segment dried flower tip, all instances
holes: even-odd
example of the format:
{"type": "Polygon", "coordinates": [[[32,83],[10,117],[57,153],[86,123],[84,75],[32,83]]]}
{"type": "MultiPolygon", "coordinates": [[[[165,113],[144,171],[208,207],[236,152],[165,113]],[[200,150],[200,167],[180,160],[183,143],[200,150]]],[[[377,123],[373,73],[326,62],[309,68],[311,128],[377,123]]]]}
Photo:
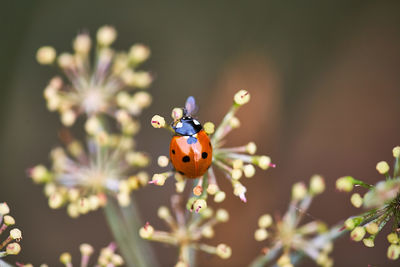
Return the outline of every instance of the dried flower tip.
{"type": "Polygon", "coordinates": [[[257,147],[255,143],[253,142],[249,142],[246,146],[246,152],[250,154],[250,155],[254,155],[256,153],[257,147]]]}
{"type": "Polygon", "coordinates": [[[193,194],[197,196],[200,196],[202,194],[203,190],[202,186],[198,185],[194,187],[193,190],[193,194]]]}
{"type": "Polygon", "coordinates": [[[388,248],[387,253],[387,257],[392,260],[397,260],[399,258],[400,252],[400,246],[398,245],[391,244],[388,248]]]}
{"type": "Polygon", "coordinates": [[[206,122],[203,127],[205,131],[208,135],[213,134],[215,130],[215,125],[211,122],[206,122]]]}
{"type": "Polygon", "coordinates": [[[234,129],[240,127],[240,120],[238,118],[233,116],[229,121],[229,126],[234,129]]]}
{"type": "Polygon", "coordinates": [[[245,196],[246,191],[247,191],[246,187],[244,187],[241,183],[237,182],[236,181],[233,185],[234,189],[234,195],[238,196],[242,201],[246,203],[247,201],[246,197],[245,196]]]}
{"type": "Polygon", "coordinates": [[[103,26],[97,30],[97,41],[100,45],[104,46],[108,46],[112,44],[115,40],[117,35],[117,33],[114,27],[110,26],[103,26]]]}
{"type": "Polygon", "coordinates": [[[344,222],[344,226],[347,228],[345,229],[352,230],[361,223],[363,219],[361,218],[363,217],[357,217],[353,218],[349,218],[344,222]]]}
{"type": "Polygon", "coordinates": [[[207,202],[203,199],[197,199],[193,204],[193,208],[196,213],[198,213],[207,208],[207,202]]]}
{"type": "Polygon", "coordinates": [[[160,167],[165,167],[169,164],[169,160],[168,157],[164,156],[159,156],[157,162],[160,167]]]}
{"type": "Polygon", "coordinates": [[[61,113],[61,121],[64,126],[68,127],[74,124],[75,120],[76,120],[77,116],[75,112],[71,110],[66,110],[61,113]]]}
{"type": "Polygon", "coordinates": [[[72,257],[70,253],[65,252],[61,254],[60,257],[60,262],[64,264],[66,264],[71,263],[72,257]]]}
{"type": "Polygon", "coordinates": [[[294,184],[292,188],[292,199],[297,201],[301,200],[305,198],[307,194],[307,189],[306,185],[302,182],[297,182],[299,183],[294,184]]]}
{"type": "Polygon", "coordinates": [[[151,238],[154,232],[154,228],[148,223],[146,223],[146,225],[144,227],[140,228],[139,233],[139,234],[143,239],[147,239],[151,238]]]}
{"type": "Polygon", "coordinates": [[[229,213],[224,209],[218,209],[216,213],[216,220],[220,222],[227,222],[229,219],[229,213]]]}
{"type": "Polygon", "coordinates": [[[366,230],[369,234],[374,235],[378,233],[379,231],[379,225],[377,223],[373,222],[372,222],[370,223],[369,223],[365,226],[366,230]]]}
{"type": "Polygon", "coordinates": [[[5,217],[4,215],[3,221],[5,225],[10,226],[15,224],[15,220],[12,216],[6,215],[5,217]]]}
{"type": "Polygon", "coordinates": [[[225,200],[226,195],[225,192],[221,191],[219,191],[215,194],[214,198],[214,202],[219,203],[225,200]]]}
{"type": "Polygon", "coordinates": [[[258,226],[261,228],[267,228],[272,225],[273,221],[272,216],[269,214],[265,214],[261,216],[258,221],[258,226]]]}
{"type": "Polygon", "coordinates": [[[117,194],[117,197],[119,205],[123,207],[126,207],[130,205],[131,201],[130,197],[128,193],[121,193],[117,194]]]}
{"type": "Polygon", "coordinates": [[[245,177],[250,178],[254,176],[256,171],[254,166],[252,164],[248,164],[243,167],[243,170],[245,177]]]}
{"type": "Polygon", "coordinates": [[[73,43],[73,47],[74,49],[77,53],[86,54],[90,51],[91,47],[91,40],[88,34],[79,34],[75,39],[73,43]]]}
{"type": "Polygon", "coordinates": [[[167,178],[165,174],[154,174],[152,178],[152,181],[148,182],[159,186],[163,186],[165,183],[166,178],[167,178]]]}
{"type": "Polygon", "coordinates": [[[277,261],[278,266],[284,267],[285,265],[285,267],[290,264],[291,264],[290,257],[287,253],[286,253],[282,255],[277,261]]]}
{"type": "Polygon", "coordinates": [[[218,185],[216,184],[209,184],[207,188],[207,193],[211,195],[213,195],[217,193],[219,189],[218,185]]]}
{"type": "Polygon", "coordinates": [[[271,161],[270,157],[266,156],[262,156],[258,157],[258,165],[261,169],[265,170],[269,168],[271,165],[271,161]]]}
{"type": "Polygon", "coordinates": [[[64,203],[64,199],[61,193],[57,192],[55,192],[49,197],[48,202],[49,207],[53,209],[57,209],[61,207],[64,203]]]}
{"type": "Polygon", "coordinates": [[[202,236],[206,238],[212,238],[214,235],[214,231],[212,227],[211,226],[207,226],[203,228],[201,232],[202,236]]]}
{"type": "Polygon", "coordinates": [[[242,176],[243,173],[241,169],[234,169],[231,171],[231,175],[232,179],[237,180],[239,180],[242,176]]]}
{"type": "Polygon", "coordinates": [[[397,244],[399,242],[399,238],[397,233],[394,232],[390,233],[387,237],[387,241],[388,239],[389,243],[393,244],[397,244]]]}
{"type": "Polygon", "coordinates": [[[351,198],[351,202],[356,208],[360,208],[362,206],[363,202],[363,200],[359,193],[355,193],[353,194],[352,194],[351,198]]]}
{"type": "Polygon", "coordinates": [[[244,90],[239,90],[234,96],[234,102],[238,105],[243,105],[249,102],[250,98],[250,95],[248,91],[244,90]]]}
{"type": "Polygon", "coordinates": [[[336,184],[336,188],[340,191],[342,191],[349,192],[353,190],[354,183],[353,185],[353,178],[350,176],[344,176],[346,177],[342,177],[338,179],[337,178],[336,184]]]}
{"type": "Polygon", "coordinates": [[[124,260],[123,259],[120,255],[114,254],[111,257],[111,263],[115,266],[120,266],[124,264],[124,260]]]}
{"type": "Polygon", "coordinates": [[[255,230],[254,236],[256,241],[263,241],[268,238],[268,233],[266,229],[262,228],[255,230]]]}
{"type": "Polygon", "coordinates": [[[94,251],[94,249],[90,244],[84,243],[80,245],[80,251],[82,255],[87,255],[87,256],[91,255],[94,251]]]}
{"type": "Polygon", "coordinates": [[[188,267],[190,266],[186,263],[182,261],[178,261],[175,265],[174,267],[188,267]]]}
{"type": "Polygon", "coordinates": [[[183,117],[183,109],[181,108],[174,108],[172,111],[171,116],[174,121],[178,120],[183,117]]]}
{"type": "Polygon", "coordinates": [[[21,250],[21,246],[17,243],[13,242],[13,243],[8,244],[6,248],[6,254],[9,255],[15,255],[19,254],[19,253],[21,250]]]}
{"type": "Polygon", "coordinates": [[[36,54],[36,58],[39,64],[45,65],[52,64],[54,61],[56,57],[56,51],[53,47],[49,46],[44,46],[40,48],[39,48],[36,54]]]}
{"type": "Polygon", "coordinates": [[[376,167],[377,171],[381,174],[386,174],[389,170],[390,168],[387,162],[385,161],[381,161],[377,163],[376,167]]]}
{"type": "Polygon", "coordinates": [[[357,242],[361,241],[364,237],[366,233],[365,228],[360,226],[356,226],[358,227],[355,227],[352,231],[350,235],[352,240],[357,242]]]}
{"type": "Polygon", "coordinates": [[[164,206],[160,206],[162,207],[159,207],[158,212],[158,217],[162,219],[166,219],[170,217],[171,216],[170,212],[168,208],[164,206]]]}
{"type": "Polygon", "coordinates": [[[85,128],[86,132],[90,135],[93,135],[98,134],[103,131],[102,123],[101,122],[99,118],[95,116],[91,116],[85,123],[85,128]]]}
{"type": "Polygon", "coordinates": [[[230,257],[232,253],[232,251],[230,247],[225,244],[219,244],[216,248],[216,254],[223,259],[226,259],[230,257]]]}
{"type": "Polygon", "coordinates": [[[212,209],[208,207],[204,209],[201,213],[202,214],[200,214],[203,219],[208,219],[212,217],[214,213],[212,209]]]}
{"type": "Polygon", "coordinates": [[[393,157],[395,158],[399,158],[400,156],[400,146],[395,146],[397,147],[394,147],[392,151],[393,153],[393,157]]]}
{"type": "Polygon", "coordinates": [[[155,128],[161,128],[165,127],[165,119],[162,117],[158,115],[156,115],[152,117],[151,122],[152,126],[155,128]]]}
{"type": "Polygon", "coordinates": [[[10,211],[10,210],[8,206],[5,202],[1,203],[0,204],[0,215],[5,215],[9,213],[10,211]]]}
{"type": "Polygon", "coordinates": [[[58,56],[57,62],[60,67],[60,68],[65,69],[71,68],[75,65],[75,61],[72,55],[68,53],[63,53],[58,56]]]}
{"type": "Polygon", "coordinates": [[[129,53],[129,57],[134,64],[139,64],[145,61],[149,58],[150,54],[150,49],[146,46],[142,44],[134,44],[130,49],[129,53]]]}
{"type": "Polygon", "coordinates": [[[310,192],[313,194],[318,194],[322,193],[325,189],[325,182],[322,176],[318,175],[313,175],[310,180],[310,192]]]}

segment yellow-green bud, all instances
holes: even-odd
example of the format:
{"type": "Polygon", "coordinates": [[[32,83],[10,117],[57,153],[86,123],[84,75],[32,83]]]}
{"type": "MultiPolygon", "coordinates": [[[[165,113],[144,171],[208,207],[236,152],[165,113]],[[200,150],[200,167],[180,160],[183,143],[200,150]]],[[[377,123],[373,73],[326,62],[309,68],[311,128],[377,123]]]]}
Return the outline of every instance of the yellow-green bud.
{"type": "Polygon", "coordinates": [[[219,244],[216,248],[216,254],[223,259],[226,259],[230,257],[232,253],[231,248],[225,244],[219,244]]]}
{"type": "Polygon", "coordinates": [[[361,207],[363,203],[363,198],[359,195],[361,194],[355,193],[353,195],[352,193],[351,199],[350,199],[353,206],[358,207],[356,208],[360,208],[361,207]]]}
{"type": "Polygon", "coordinates": [[[381,174],[386,174],[389,170],[390,168],[387,162],[385,161],[381,161],[377,163],[376,167],[377,171],[381,174]]]}
{"type": "Polygon", "coordinates": [[[353,182],[353,178],[349,176],[344,176],[346,177],[342,177],[338,179],[337,178],[336,184],[336,188],[340,191],[342,191],[349,192],[353,190],[353,186],[354,186],[353,182]]]}
{"type": "Polygon", "coordinates": [[[352,231],[350,235],[352,240],[357,242],[361,241],[364,237],[366,233],[365,228],[360,226],[356,226],[358,227],[355,227],[352,231]]]}
{"type": "Polygon", "coordinates": [[[400,157],[400,146],[395,146],[397,147],[394,147],[392,151],[393,153],[393,157],[398,158],[400,157]]]}
{"type": "Polygon", "coordinates": [[[273,221],[272,216],[269,214],[265,214],[261,216],[258,221],[258,226],[261,228],[267,228],[272,225],[273,221]]]}
{"type": "Polygon", "coordinates": [[[310,192],[313,194],[318,194],[322,193],[325,189],[325,183],[323,177],[319,175],[313,175],[310,180],[310,192]]]}
{"type": "Polygon", "coordinates": [[[297,182],[299,183],[294,184],[292,188],[292,199],[295,200],[301,200],[305,198],[307,194],[307,189],[306,185],[302,182],[297,182]]]}
{"type": "Polygon", "coordinates": [[[390,233],[387,237],[387,241],[388,239],[389,243],[393,244],[397,244],[399,242],[399,238],[397,233],[394,232],[390,233]]]}
{"type": "Polygon", "coordinates": [[[254,236],[256,241],[262,241],[268,238],[268,233],[266,229],[262,228],[255,230],[254,236]]]}
{"type": "Polygon", "coordinates": [[[250,98],[250,95],[248,91],[244,90],[241,90],[237,92],[234,97],[234,102],[238,105],[243,105],[249,102],[250,98]]]}

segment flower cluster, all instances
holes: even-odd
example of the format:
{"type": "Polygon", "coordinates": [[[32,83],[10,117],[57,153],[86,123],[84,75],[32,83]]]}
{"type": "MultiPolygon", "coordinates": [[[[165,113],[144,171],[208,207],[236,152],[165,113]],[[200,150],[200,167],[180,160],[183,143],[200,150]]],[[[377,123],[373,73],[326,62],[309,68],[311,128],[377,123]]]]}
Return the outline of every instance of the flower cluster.
{"type": "Polygon", "coordinates": [[[338,190],[348,192],[352,191],[356,185],[369,189],[362,197],[359,193],[353,193],[351,197],[351,203],[358,208],[362,207],[369,210],[361,214],[348,218],[345,222],[345,228],[351,231],[351,239],[355,241],[363,241],[364,245],[368,247],[374,247],[374,241],[376,237],[389,221],[393,220],[392,231],[386,238],[390,244],[387,251],[387,255],[389,259],[395,260],[399,258],[400,254],[399,224],[400,220],[400,175],[399,177],[400,164],[399,160],[400,154],[400,147],[398,146],[393,149],[393,156],[395,159],[394,168],[391,175],[390,168],[388,163],[384,161],[377,163],[376,169],[380,174],[385,176],[384,180],[380,181],[374,185],[370,185],[362,181],[356,179],[350,176],[341,177],[336,182],[336,186],[338,190]]]}
{"type": "Polygon", "coordinates": [[[300,252],[312,259],[319,265],[327,267],[333,265],[332,259],[328,256],[333,246],[328,235],[324,236],[327,231],[326,225],[318,220],[314,220],[303,225],[299,225],[312,202],[314,196],[323,192],[325,188],[325,184],[323,178],[317,174],[311,177],[309,188],[302,182],[296,183],[292,188],[292,198],[288,210],[281,220],[279,217],[274,221],[271,215],[267,214],[262,215],[258,221],[259,228],[255,232],[255,240],[260,241],[269,240],[271,244],[268,248],[263,249],[264,256],[260,259],[268,262],[277,259],[278,266],[285,267],[290,267],[295,265],[291,260],[291,253],[296,252],[300,252]]]}
{"type": "MultiPolygon", "coordinates": [[[[116,246],[114,243],[110,243],[107,247],[101,249],[99,256],[95,265],[92,266],[104,266],[111,267],[120,266],[124,264],[124,260],[120,255],[116,254],[116,246]]],[[[80,245],[80,250],[81,256],[80,263],[80,267],[85,267],[89,266],[90,259],[92,254],[94,253],[94,248],[90,245],[85,243],[80,245]]],[[[67,267],[73,267],[71,254],[66,252],[60,255],[60,262],[67,267]]],[[[18,264],[19,267],[33,267],[33,264],[18,264]]],[[[48,264],[41,264],[40,267],[48,267],[48,264]]]]}
{"type": "Polygon", "coordinates": [[[175,218],[167,207],[161,206],[158,211],[158,216],[165,221],[170,229],[170,232],[160,231],[156,230],[148,223],[138,231],[141,237],[149,240],[168,244],[179,247],[179,255],[176,267],[189,267],[189,250],[192,249],[200,250],[210,254],[215,254],[224,259],[231,257],[231,248],[228,246],[222,243],[216,246],[211,246],[201,242],[202,238],[212,238],[214,235],[213,227],[218,223],[223,222],[227,222],[229,219],[229,215],[227,211],[223,209],[219,209],[214,213],[212,209],[208,207],[202,213],[198,214],[195,213],[185,214],[185,211],[181,205],[181,197],[175,194],[171,199],[171,205],[175,218]]]}
{"type": "Polygon", "coordinates": [[[131,47],[128,53],[124,52],[117,52],[110,47],[117,37],[117,31],[111,26],[102,26],[97,32],[97,41],[95,49],[95,58],[91,61],[90,56],[92,41],[88,33],[80,33],[73,41],[74,53],[62,53],[58,55],[53,47],[45,46],[39,49],[36,56],[39,63],[47,65],[56,63],[70,83],[64,83],[62,78],[57,76],[52,79],[44,91],[44,96],[47,102],[47,106],[50,111],[58,111],[61,117],[61,121],[66,127],[74,124],[79,115],[85,114],[87,118],[86,126],[90,128],[90,124],[96,123],[98,116],[107,115],[117,119],[123,129],[130,130],[136,122],[126,114],[135,116],[139,115],[142,109],[148,106],[151,102],[151,95],[142,90],[132,93],[134,89],[145,89],[152,83],[152,77],[148,72],[136,70],[138,66],[149,58],[150,50],[142,44],[136,44],[131,47]]]}
{"type": "Polygon", "coordinates": [[[133,151],[134,142],[131,138],[121,135],[114,135],[102,134],[104,135],[88,138],[87,149],[78,141],[72,138],[67,138],[66,143],[66,150],[62,147],[54,148],[51,152],[52,168],[48,169],[43,165],[37,165],[29,170],[29,174],[34,182],[45,184],[45,194],[49,199],[49,207],[56,209],[67,205],[68,214],[72,217],[76,217],[80,215],[96,209],[106,204],[107,195],[111,195],[116,197],[122,206],[127,206],[130,202],[130,192],[139,188],[147,184],[148,180],[148,175],[144,172],[139,172],[133,175],[136,168],[146,166],[150,160],[144,153],[133,151]]]}
{"type": "MultiPolygon", "coordinates": [[[[240,126],[240,121],[235,115],[238,109],[243,105],[249,102],[250,98],[249,91],[241,90],[235,94],[233,104],[219,126],[216,128],[212,122],[206,122],[203,127],[205,132],[210,136],[210,140],[213,149],[212,164],[205,173],[205,174],[198,178],[193,190],[194,195],[199,199],[206,200],[208,195],[214,195],[214,202],[222,202],[226,196],[225,192],[221,190],[218,185],[214,169],[217,168],[223,172],[225,177],[229,180],[232,185],[234,195],[238,196],[243,202],[247,202],[245,194],[247,190],[240,180],[243,177],[250,178],[254,176],[255,172],[255,165],[264,170],[275,166],[271,161],[270,157],[255,155],[256,147],[254,141],[242,146],[226,148],[223,146],[225,142],[224,138],[233,130],[240,126]]],[[[187,179],[181,174],[175,171],[169,171],[159,174],[155,174],[152,178],[152,183],[159,185],[164,185],[166,179],[172,176],[176,178],[176,192],[183,192],[187,179]]],[[[155,115],[151,121],[153,127],[158,128],[166,128],[174,132],[170,125],[166,124],[165,119],[159,115],[155,115]]],[[[174,108],[172,112],[172,116],[174,123],[183,117],[184,111],[182,108],[174,108]]],[[[158,158],[158,164],[162,167],[166,167],[170,161],[165,155],[158,158]]]]}
{"type": "MultiPolygon", "coordinates": [[[[8,236],[0,243],[0,259],[10,255],[16,255],[20,253],[21,247],[18,242],[22,239],[22,234],[20,230],[16,228],[12,228],[9,232],[8,236]]],[[[8,228],[13,226],[15,223],[15,219],[9,215],[10,210],[7,204],[5,202],[0,204],[0,236],[6,232],[8,228]]],[[[2,266],[2,261],[0,260],[0,266],[2,266]]]]}
{"type": "Polygon", "coordinates": [[[68,130],[63,130],[61,137],[66,147],[57,147],[51,151],[52,166],[49,170],[43,165],[37,165],[29,170],[29,176],[37,183],[45,184],[45,193],[49,200],[49,206],[54,209],[67,205],[68,214],[73,218],[106,205],[107,194],[116,197],[121,205],[125,206],[130,203],[130,192],[146,184],[148,180],[147,174],[143,172],[138,172],[137,168],[148,166],[149,159],[144,153],[135,151],[135,144],[133,137],[139,130],[140,126],[136,116],[151,103],[151,94],[141,89],[146,89],[150,84],[152,80],[150,73],[136,70],[139,65],[148,59],[150,53],[149,49],[143,45],[139,44],[133,45],[128,53],[114,51],[110,46],[116,38],[116,30],[109,26],[102,26],[97,33],[97,41],[94,60],[90,59],[92,41],[87,33],[80,33],[73,42],[74,54],[62,53],[57,56],[54,48],[46,46],[39,49],[37,53],[37,61],[42,64],[52,64],[56,62],[70,82],[65,85],[61,77],[54,77],[46,88],[44,94],[49,110],[60,112],[62,122],[66,127],[74,124],[79,115],[85,115],[86,119],[84,126],[87,136],[86,146],[72,138],[68,130]],[[111,124],[109,118],[114,118],[111,124]]]}

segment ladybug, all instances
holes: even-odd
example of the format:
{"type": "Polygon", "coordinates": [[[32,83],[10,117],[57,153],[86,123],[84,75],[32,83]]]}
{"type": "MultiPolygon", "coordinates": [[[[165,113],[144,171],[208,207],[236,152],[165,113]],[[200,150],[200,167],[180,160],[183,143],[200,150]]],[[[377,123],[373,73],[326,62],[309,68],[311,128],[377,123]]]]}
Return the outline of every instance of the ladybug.
{"type": "Polygon", "coordinates": [[[193,97],[189,97],[186,102],[182,118],[174,121],[172,125],[175,134],[170,143],[170,150],[169,152],[171,161],[176,171],[188,178],[197,178],[203,175],[209,168],[212,162],[212,147],[210,139],[200,123],[191,116],[196,112],[197,108],[193,97]]]}

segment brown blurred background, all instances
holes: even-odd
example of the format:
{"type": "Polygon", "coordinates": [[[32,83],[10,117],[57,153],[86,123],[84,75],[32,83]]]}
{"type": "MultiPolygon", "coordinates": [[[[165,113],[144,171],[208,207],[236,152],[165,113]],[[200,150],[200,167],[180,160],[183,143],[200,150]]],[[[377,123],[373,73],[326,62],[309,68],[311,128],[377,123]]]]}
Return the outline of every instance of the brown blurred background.
{"type": "MultiPolygon", "coordinates": [[[[97,248],[104,246],[112,239],[101,212],[91,213],[76,220],[70,219],[64,209],[55,211],[49,209],[41,187],[33,184],[26,176],[26,168],[38,163],[49,163],[48,154],[51,148],[58,144],[57,131],[60,126],[58,114],[47,112],[42,92],[49,79],[55,74],[55,69],[39,66],[35,61],[35,52],[41,45],[52,45],[59,51],[70,51],[72,38],[81,30],[87,30],[93,35],[98,27],[107,24],[115,26],[119,34],[115,47],[120,50],[127,49],[135,42],[143,42],[152,48],[152,58],[144,67],[152,71],[156,79],[151,89],[154,99],[153,105],[142,115],[143,125],[139,140],[139,148],[148,151],[154,158],[167,152],[170,137],[167,133],[152,129],[148,122],[153,114],[158,113],[168,117],[171,107],[182,105],[187,95],[195,95],[200,106],[200,121],[212,120],[218,123],[229,107],[234,92],[243,87],[252,93],[252,101],[239,112],[243,125],[230,136],[229,145],[239,145],[251,140],[257,141],[259,154],[268,154],[278,166],[275,170],[258,171],[257,176],[244,182],[248,188],[248,204],[243,204],[232,194],[228,184],[223,184],[228,196],[222,206],[230,210],[231,222],[217,226],[217,235],[211,244],[225,242],[233,247],[233,256],[227,262],[199,252],[200,266],[246,266],[267,243],[257,243],[253,238],[259,216],[266,212],[283,214],[286,210],[292,184],[300,180],[307,181],[312,174],[319,173],[327,178],[327,192],[319,197],[310,210],[312,216],[333,224],[359,211],[351,207],[348,195],[334,191],[334,181],[341,175],[351,175],[372,183],[382,178],[375,172],[375,163],[381,160],[391,161],[391,148],[399,144],[400,120],[400,2],[370,1],[252,1],[241,2],[237,1],[113,1],[98,0],[78,1],[2,1],[1,19],[0,66],[1,135],[0,140],[0,201],[7,201],[24,235],[22,254],[7,260],[57,265],[60,252],[71,251],[78,258],[78,245],[83,242],[91,243],[97,248]]],[[[347,235],[336,243],[333,255],[337,266],[399,266],[398,262],[390,262],[386,257],[387,241],[382,233],[373,249],[350,241],[347,235]]],[[[160,229],[163,225],[156,216],[156,209],[162,204],[167,204],[173,191],[173,184],[170,180],[163,188],[147,187],[136,194],[143,217],[160,229]]],[[[176,249],[154,243],[160,263],[171,267],[176,261],[176,249]]],[[[149,170],[155,172],[160,170],[155,164],[149,170]]],[[[314,266],[312,262],[305,261],[302,266],[314,266]]]]}

